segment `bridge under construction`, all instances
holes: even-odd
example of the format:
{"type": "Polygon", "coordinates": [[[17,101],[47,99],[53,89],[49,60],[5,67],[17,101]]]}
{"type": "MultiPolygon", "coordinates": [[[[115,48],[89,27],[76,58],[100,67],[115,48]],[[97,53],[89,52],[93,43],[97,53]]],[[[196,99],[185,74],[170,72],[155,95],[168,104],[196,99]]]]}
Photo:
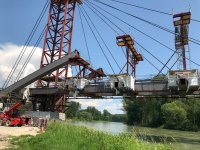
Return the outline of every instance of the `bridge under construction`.
{"type": "MultiPolygon", "coordinates": [[[[86,11],[82,7],[84,1],[78,0],[52,0],[47,2],[45,8],[47,8],[50,4],[47,25],[43,33],[44,35],[44,42],[42,56],[40,63],[40,69],[23,78],[19,79],[22,73],[18,76],[18,80],[13,84],[9,85],[9,79],[6,81],[0,94],[1,98],[12,98],[13,94],[18,98],[22,97],[23,89],[32,83],[35,83],[35,87],[29,89],[29,97],[32,102],[34,111],[38,110],[43,111],[52,111],[65,112],[68,99],[79,98],[89,98],[93,99],[110,97],[114,98],[119,96],[124,97],[178,97],[200,97],[200,77],[197,69],[192,69],[187,67],[191,61],[188,56],[190,54],[188,50],[188,43],[192,41],[188,35],[189,33],[189,26],[191,19],[191,12],[181,13],[173,15],[175,32],[173,31],[168,31],[175,35],[175,49],[172,56],[166,64],[163,64],[163,68],[151,79],[138,80],[136,75],[137,65],[146,59],[135,47],[137,37],[133,37],[129,34],[124,33],[124,34],[116,36],[116,43],[119,48],[125,49],[124,53],[126,57],[124,61],[124,66],[120,68],[119,74],[106,74],[103,68],[92,69],[90,62],[86,61],[81,55],[81,51],[71,49],[74,26],[75,12],[75,8],[78,7],[79,11],[87,22],[91,21],[86,11]],[[173,64],[178,64],[177,70],[172,70],[173,66],[169,68],[167,74],[160,74],[174,55],[177,55],[177,61],[173,64]],[[69,77],[69,68],[71,69],[76,68],[78,73],[69,77]]],[[[97,15],[105,21],[107,17],[100,12],[96,4],[86,0],[85,5],[97,13],[97,15]]],[[[115,7],[97,0],[96,3],[115,9],[115,7]]],[[[168,29],[145,20],[144,21],[167,31],[168,29]]],[[[97,37],[92,29],[95,39],[98,41],[97,37]]],[[[108,62],[110,61],[105,55],[104,51],[102,51],[108,62]]],[[[120,29],[115,23],[114,26],[120,29]]],[[[121,10],[123,14],[127,12],[121,10]]],[[[103,50],[101,45],[99,49],[103,50]]],[[[98,35],[101,34],[96,30],[98,35]]],[[[9,75],[12,76],[12,71],[9,75]]]]}

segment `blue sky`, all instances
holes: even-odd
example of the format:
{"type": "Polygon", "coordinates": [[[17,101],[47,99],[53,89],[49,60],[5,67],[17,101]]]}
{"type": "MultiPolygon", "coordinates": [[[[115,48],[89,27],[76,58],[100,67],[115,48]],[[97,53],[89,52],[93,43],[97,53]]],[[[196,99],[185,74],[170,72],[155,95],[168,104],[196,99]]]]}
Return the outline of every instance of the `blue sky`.
{"type": "MultiPolygon", "coordinates": [[[[0,11],[0,17],[1,21],[0,26],[0,46],[10,43],[19,47],[24,45],[24,44],[46,1],[47,0],[1,0],[0,11]]],[[[170,13],[172,12],[176,13],[188,11],[191,6],[192,18],[200,20],[200,13],[199,9],[200,5],[200,0],[149,0],[126,0],[126,2],[170,13]]],[[[111,9],[97,3],[97,5],[122,18],[127,22],[163,43],[174,49],[174,36],[168,33],[143,22],[111,9]]],[[[148,38],[126,25],[109,16],[108,16],[111,20],[123,29],[127,33],[131,33],[134,39],[158,58],[165,63],[172,54],[172,52],[148,38]]],[[[84,3],[81,7],[85,8],[97,28],[120,65],[123,66],[125,61],[121,48],[117,47],[115,38],[116,34],[101,21],[93,12],[89,10],[84,3]]],[[[168,28],[174,30],[172,17],[128,6],[116,3],[109,0],[101,0],[104,2],[137,16],[168,28]]],[[[102,67],[108,74],[112,72],[91,32],[88,27],[85,21],[83,21],[90,52],[91,56],[92,66],[95,68],[102,67]]],[[[88,57],[84,40],[79,15],[78,10],[76,9],[74,30],[72,50],[77,49],[81,52],[81,54],[86,60],[88,57]]],[[[146,60],[137,66],[137,74],[138,78],[148,76],[159,72],[151,66],[146,60]]],[[[200,40],[199,27],[200,23],[194,22],[192,20],[190,27],[190,37],[200,40]]],[[[199,46],[192,43],[190,43],[191,57],[193,61],[199,63],[199,46]]],[[[135,46],[141,54],[148,58],[157,68],[161,68],[162,65],[137,45],[135,46]]],[[[47,15],[46,13],[30,45],[33,46],[46,23],[47,19],[47,15]]],[[[120,72],[101,41],[101,44],[113,66],[116,72],[120,72]]],[[[33,65],[37,66],[40,61],[40,56],[41,50],[37,50],[38,61],[34,61],[33,65]]],[[[169,65],[169,67],[174,63],[176,56],[169,65]]],[[[8,65],[14,63],[14,55],[13,58],[8,65]]],[[[191,65],[195,69],[199,69],[199,66],[191,65]]],[[[120,100],[116,100],[114,104],[120,104],[120,100]]],[[[38,46],[42,48],[43,42],[38,46]]],[[[19,50],[14,52],[12,53],[19,53],[19,50]]],[[[2,51],[6,53],[6,49],[2,51]]],[[[118,109],[114,112],[114,113],[118,112],[118,109]]],[[[166,73],[167,69],[166,70],[162,73],[166,73]]]]}

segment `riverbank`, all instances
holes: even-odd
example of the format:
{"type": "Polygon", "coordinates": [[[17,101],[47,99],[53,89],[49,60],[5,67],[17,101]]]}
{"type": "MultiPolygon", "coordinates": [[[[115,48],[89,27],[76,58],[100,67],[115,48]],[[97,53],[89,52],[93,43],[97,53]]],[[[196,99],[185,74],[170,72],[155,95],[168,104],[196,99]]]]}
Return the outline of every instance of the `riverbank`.
{"type": "Polygon", "coordinates": [[[141,141],[146,141],[156,143],[154,142],[161,143],[165,142],[164,143],[168,142],[173,144],[174,148],[177,150],[186,150],[190,149],[195,150],[200,150],[200,132],[196,132],[182,131],[165,129],[157,128],[138,127],[136,126],[129,126],[123,123],[111,122],[91,121],[90,122],[86,121],[68,121],[69,124],[80,126],[84,126],[90,128],[91,128],[105,132],[108,132],[114,135],[117,135],[121,133],[136,134],[137,138],[143,140],[141,141]]]}
{"type": "Polygon", "coordinates": [[[73,150],[129,150],[135,150],[139,149],[152,150],[156,149],[157,150],[168,150],[173,148],[170,145],[150,143],[142,141],[137,140],[134,134],[130,135],[131,134],[126,134],[114,135],[99,131],[80,126],[69,125],[65,123],[51,123],[45,133],[41,134],[38,135],[34,137],[30,136],[24,136],[20,138],[16,138],[12,139],[11,143],[15,145],[18,147],[14,149],[29,149],[33,150],[44,149],[52,150],[57,149],[62,150],[66,149],[73,150]]]}

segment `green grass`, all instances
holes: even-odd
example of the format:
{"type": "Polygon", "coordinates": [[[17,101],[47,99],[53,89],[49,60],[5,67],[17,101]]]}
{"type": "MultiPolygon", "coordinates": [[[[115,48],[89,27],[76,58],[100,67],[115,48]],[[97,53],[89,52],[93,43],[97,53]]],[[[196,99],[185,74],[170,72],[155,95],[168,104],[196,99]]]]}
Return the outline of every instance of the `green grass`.
{"type": "Polygon", "coordinates": [[[165,150],[172,149],[172,145],[162,144],[149,143],[137,140],[134,135],[123,134],[117,135],[113,135],[106,133],[86,128],[87,127],[82,127],[70,125],[67,125],[63,123],[51,123],[45,133],[39,134],[35,137],[31,136],[23,136],[16,138],[11,139],[11,143],[15,145],[15,149],[22,150],[39,150],[43,149],[50,150],[165,150]]]}

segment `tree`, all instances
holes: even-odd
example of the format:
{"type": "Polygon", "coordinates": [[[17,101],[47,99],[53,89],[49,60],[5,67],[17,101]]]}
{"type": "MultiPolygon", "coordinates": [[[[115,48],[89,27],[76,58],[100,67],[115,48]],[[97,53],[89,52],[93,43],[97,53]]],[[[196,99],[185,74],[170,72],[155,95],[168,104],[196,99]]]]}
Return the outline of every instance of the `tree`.
{"type": "Polygon", "coordinates": [[[162,74],[160,74],[155,76],[154,75],[153,80],[164,80],[166,77],[166,75],[162,74]]]}
{"type": "Polygon", "coordinates": [[[126,111],[127,115],[127,123],[133,125],[139,125],[144,126],[157,127],[164,126],[164,128],[176,129],[183,130],[189,130],[198,131],[200,127],[200,99],[195,98],[195,99],[190,98],[186,99],[181,98],[177,100],[178,99],[160,98],[156,98],[134,97],[129,99],[125,99],[123,102],[124,110],[126,111]]]}
{"type": "Polygon", "coordinates": [[[66,116],[70,118],[78,117],[77,116],[78,112],[80,111],[81,105],[81,104],[77,102],[72,101],[69,103],[69,107],[66,112],[66,116]]]}
{"type": "Polygon", "coordinates": [[[161,111],[161,101],[162,103],[161,99],[151,98],[145,98],[145,102],[141,108],[142,110],[142,125],[147,126],[153,127],[157,127],[161,125],[162,124],[161,111]]]}
{"type": "Polygon", "coordinates": [[[184,125],[187,121],[187,114],[186,110],[182,107],[180,106],[183,105],[181,106],[185,105],[181,102],[175,102],[177,101],[170,103],[168,103],[164,104],[161,109],[162,109],[162,111],[164,119],[164,127],[166,128],[175,129],[179,129],[184,128],[184,125]],[[181,104],[182,105],[177,105],[177,104],[181,104]]]}
{"type": "Polygon", "coordinates": [[[88,106],[86,110],[87,112],[92,114],[94,120],[100,120],[101,118],[101,112],[94,107],[92,107],[88,106]]]}
{"type": "Polygon", "coordinates": [[[79,112],[78,117],[79,119],[87,121],[92,121],[93,119],[93,118],[92,114],[84,110],[83,110],[79,112]]]}
{"type": "Polygon", "coordinates": [[[127,115],[125,114],[115,114],[113,115],[112,116],[112,121],[115,122],[127,122],[127,115]]]}
{"type": "Polygon", "coordinates": [[[184,101],[185,105],[187,105],[187,115],[188,121],[185,128],[187,129],[185,130],[189,130],[198,131],[198,130],[200,127],[200,100],[198,99],[188,99],[184,101]]]}
{"type": "Polygon", "coordinates": [[[105,121],[110,121],[111,119],[112,114],[107,110],[105,109],[103,110],[102,119],[105,121]]]}
{"type": "Polygon", "coordinates": [[[162,125],[161,107],[163,100],[162,99],[150,98],[133,98],[131,99],[125,99],[123,103],[124,104],[124,108],[127,113],[128,120],[128,124],[134,125],[134,124],[138,125],[156,127],[162,125]]]}
{"type": "Polygon", "coordinates": [[[139,99],[134,98],[130,99],[124,99],[123,104],[124,110],[126,111],[127,115],[127,123],[131,125],[135,125],[136,123],[136,125],[141,124],[142,118],[142,110],[141,112],[142,103],[143,99],[139,99]]]}

